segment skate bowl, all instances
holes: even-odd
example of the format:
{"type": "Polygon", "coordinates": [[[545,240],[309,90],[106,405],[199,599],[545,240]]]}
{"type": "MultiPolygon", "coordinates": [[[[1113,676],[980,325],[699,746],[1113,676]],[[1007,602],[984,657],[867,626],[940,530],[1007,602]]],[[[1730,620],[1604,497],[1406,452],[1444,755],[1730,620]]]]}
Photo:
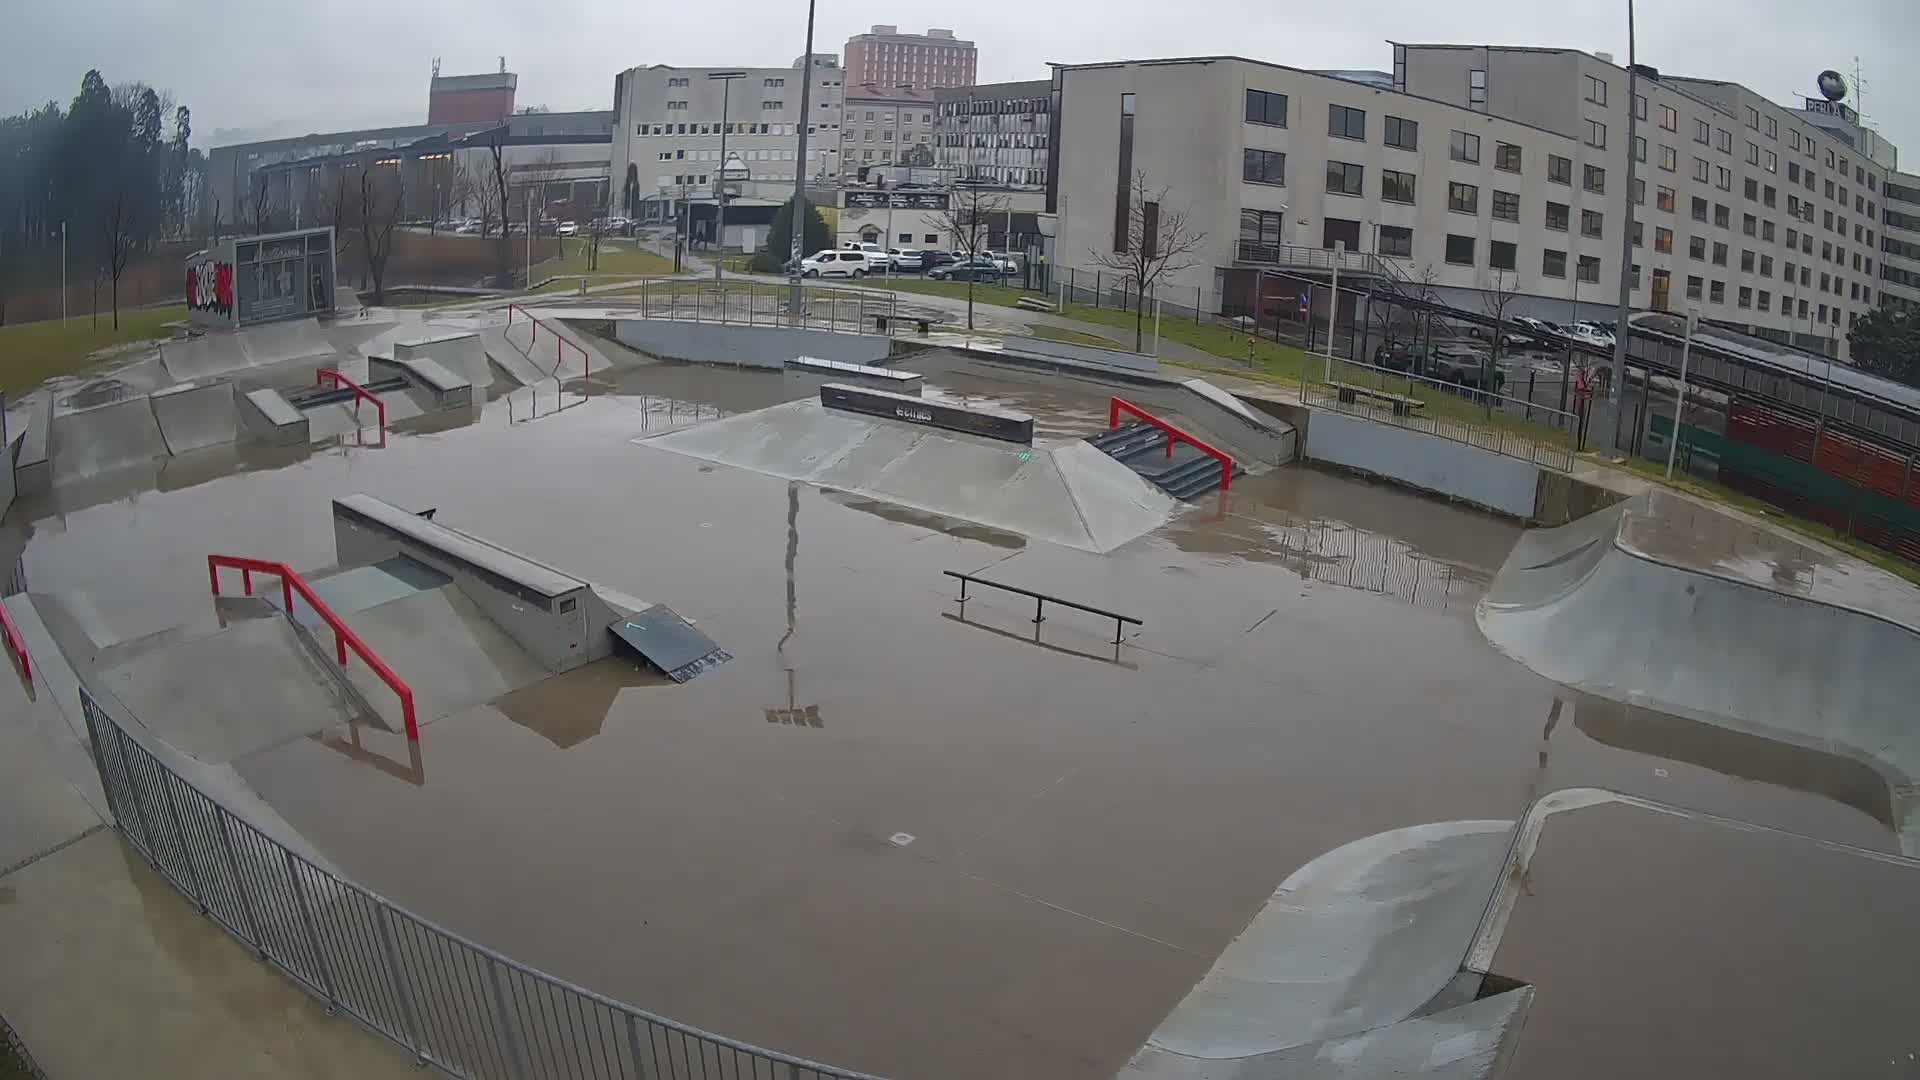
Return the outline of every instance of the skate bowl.
{"type": "Polygon", "coordinates": [[[1920,698],[1920,630],[1901,598],[1911,590],[1895,579],[1875,580],[1876,571],[1842,568],[1821,552],[1773,536],[1701,505],[1653,491],[1558,527],[1524,533],[1477,609],[1478,625],[1493,646],[1546,678],[1604,698],[1857,761],[1875,770],[1888,784],[1893,822],[1907,854],[1920,854],[1920,729],[1911,724],[1912,703],[1920,698]]]}

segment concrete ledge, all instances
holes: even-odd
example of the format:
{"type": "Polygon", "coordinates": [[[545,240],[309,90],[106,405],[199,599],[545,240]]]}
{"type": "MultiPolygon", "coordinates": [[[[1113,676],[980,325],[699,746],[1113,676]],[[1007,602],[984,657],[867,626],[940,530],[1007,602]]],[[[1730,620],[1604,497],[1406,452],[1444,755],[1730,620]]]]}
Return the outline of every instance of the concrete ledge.
{"type": "Polygon", "coordinates": [[[384,373],[395,373],[429,393],[437,409],[452,409],[472,406],[472,387],[470,380],[456,374],[437,361],[425,355],[400,357],[396,346],[396,358],[369,357],[369,368],[384,373]]]}
{"type": "Polygon", "coordinates": [[[864,385],[886,391],[918,397],[922,392],[924,376],[918,373],[862,364],[854,364],[800,355],[786,361],[785,370],[788,374],[817,377],[841,383],[864,385]]]}
{"type": "Polygon", "coordinates": [[[1030,446],[1033,441],[1033,417],[1025,413],[980,407],[965,407],[924,401],[912,396],[831,383],[821,387],[820,402],[824,407],[1000,440],[1030,446]]]}
{"type": "Polygon", "coordinates": [[[1311,422],[1305,457],[1371,475],[1468,503],[1523,521],[1534,517],[1541,468],[1531,463],[1418,431],[1325,410],[1316,410],[1311,422]]]}
{"type": "Polygon", "coordinates": [[[1006,339],[1007,350],[1047,357],[1139,371],[1153,372],[1159,369],[1158,357],[1118,348],[1105,348],[1024,335],[1009,335],[1006,339]]]}
{"type": "Polygon", "coordinates": [[[309,441],[309,419],[273,388],[261,388],[246,393],[237,400],[242,429],[250,440],[275,445],[306,445],[309,441]]]}
{"type": "Polygon", "coordinates": [[[614,338],[620,344],[647,355],[675,360],[782,369],[790,359],[801,355],[859,365],[874,364],[889,358],[892,339],[880,335],[778,326],[756,326],[626,318],[614,321],[614,338]]]}
{"type": "Polygon", "coordinates": [[[33,395],[26,427],[15,452],[14,463],[16,492],[21,495],[41,494],[52,488],[52,473],[49,450],[52,413],[52,397],[50,391],[40,390],[33,395]]]}

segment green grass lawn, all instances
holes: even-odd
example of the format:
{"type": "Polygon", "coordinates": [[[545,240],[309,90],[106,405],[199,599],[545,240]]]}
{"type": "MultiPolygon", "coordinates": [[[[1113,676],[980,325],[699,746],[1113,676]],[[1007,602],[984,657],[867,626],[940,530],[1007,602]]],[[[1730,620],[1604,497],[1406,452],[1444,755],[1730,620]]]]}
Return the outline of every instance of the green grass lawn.
{"type": "Polygon", "coordinates": [[[110,345],[169,336],[166,324],[186,319],[184,306],[122,310],[119,329],[115,331],[111,315],[103,312],[96,320],[88,316],[0,326],[0,390],[10,391],[34,386],[51,376],[84,368],[91,353],[110,345]]]}
{"type": "MultiPolygon", "coordinates": [[[[584,238],[570,238],[564,241],[565,256],[536,263],[531,270],[535,281],[547,278],[576,278],[582,276],[607,280],[668,274],[673,272],[673,259],[641,248],[637,242],[623,239],[603,239],[600,246],[597,269],[588,270],[588,240],[584,238]]],[[[577,281],[555,282],[537,292],[566,291],[578,288],[577,281]]]]}
{"type": "Polygon", "coordinates": [[[1112,349],[1122,347],[1119,342],[1106,337],[1071,329],[1046,325],[1036,325],[1029,328],[1029,332],[1032,336],[1045,339],[1112,349]]]}

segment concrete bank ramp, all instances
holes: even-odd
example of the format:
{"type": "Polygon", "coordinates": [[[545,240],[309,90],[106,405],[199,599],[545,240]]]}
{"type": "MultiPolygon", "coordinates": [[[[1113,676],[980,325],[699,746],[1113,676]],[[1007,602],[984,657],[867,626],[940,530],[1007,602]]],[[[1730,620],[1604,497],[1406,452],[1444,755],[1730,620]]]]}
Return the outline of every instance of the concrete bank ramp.
{"type": "Polygon", "coordinates": [[[147,395],[139,395],[75,411],[55,410],[50,437],[53,477],[55,484],[104,473],[170,456],[168,448],[147,395]]]}
{"type": "MultiPolygon", "coordinates": [[[[420,723],[450,715],[548,677],[549,671],[451,583],[342,615],[348,626],[409,685],[415,696],[416,716],[420,723]]],[[[371,670],[350,660],[345,676],[394,731],[404,730],[403,716],[395,694],[371,670]]]]}
{"type": "Polygon", "coordinates": [[[1913,603],[1913,587],[1870,569],[1837,571],[1830,556],[1738,523],[1707,507],[1662,495],[1642,495],[1561,527],[1525,533],[1477,608],[1477,622],[1492,645],[1547,678],[1602,697],[1863,762],[1877,771],[1889,785],[1894,823],[1905,852],[1920,856],[1920,726],[1912,720],[1920,689],[1920,632],[1898,619],[1897,602],[1913,603]],[[1719,557],[1694,557],[1672,532],[1675,519],[1719,557]],[[1824,588],[1822,572],[1842,576],[1824,588]]]}
{"type": "Polygon", "coordinates": [[[1078,440],[1032,446],[825,408],[817,401],[803,399],[640,440],[638,444],[792,480],[797,480],[1088,551],[1106,552],[1166,523],[1178,504],[1126,467],[1078,440]]]}
{"type": "Polygon", "coordinates": [[[239,418],[232,384],[224,380],[188,383],[154,392],[149,401],[168,451],[176,455],[212,446],[230,444],[238,438],[239,418]]]}
{"type": "MultiPolygon", "coordinates": [[[[1392,1059],[1418,1031],[1404,1030],[1368,1050],[1352,1037],[1407,1022],[1437,997],[1458,974],[1501,872],[1514,829],[1511,821],[1452,821],[1411,827],[1371,836],[1328,852],[1290,875],[1185,999],[1179,1003],[1120,1075],[1127,1078],[1346,1077],[1401,1075],[1358,1066],[1392,1059]],[[1331,1042],[1345,1050],[1315,1046],[1331,1042]]],[[[1520,1001],[1442,1020],[1441,1012],[1427,1019],[1436,1041],[1409,1059],[1437,1064],[1482,1056],[1446,1052],[1478,1048],[1488,1063],[1520,1001]]],[[[1414,1072],[1405,1075],[1481,1076],[1483,1072],[1414,1072]]]]}
{"type": "Polygon", "coordinates": [[[252,368],[264,367],[304,358],[333,355],[339,349],[313,318],[266,323],[231,331],[216,331],[161,343],[162,366],[175,380],[190,381],[222,376],[252,368]]]}

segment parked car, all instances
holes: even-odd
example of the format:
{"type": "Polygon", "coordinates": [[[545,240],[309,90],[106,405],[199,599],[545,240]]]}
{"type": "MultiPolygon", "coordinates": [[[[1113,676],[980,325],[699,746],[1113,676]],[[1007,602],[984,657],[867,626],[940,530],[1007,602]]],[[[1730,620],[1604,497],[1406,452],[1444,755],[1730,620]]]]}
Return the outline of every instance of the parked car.
{"type": "Polygon", "coordinates": [[[863,278],[871,271],[868,256],[864,251],[845,249],[820,251],[801,261],[802,277],[841,277],[857,279],[863,278]]]}
{"type": "Polygon", "coordinates": [[[891,259],[893,270],[898,271],[918,272],[925,268],[924,253],[917,249],[905,248],[892,248],[887,251],[891,259]]]}
{"type": "Polygon", "coordinates": [[[881,273],[887,270],[891,262],[891,258],[887,250],[877,243],[858,241],[846,241],[841,244],[841,249],[860,252],[869,262],[868,273],[881,273]]]}
{"type": "Polygon", "coordinates": [[[569,220],[559,222],[556,228],[556,235],[562,237],[572,237],[578,234],[579,228],[576,222],[569,220]]]}
{"type": "Polygon", "coordinates": [[[1567,335],[1579,343],[1601,348],[1612,348],[1615,343],[1615,336],[1596,324],[1588,322],[1575,323],[1567,335]]]}
{"type": "Polygon", "coordinates": [[[1376,347],[1373,357],[1373,366],[1419,374],[1424,370],[1428,350],[1426,346],[1402,342],[1382,343],[1376,347]]]}
{"type": "Polygon", "coordinates": [[[1425,365],[1427,377],[1475,390],[1489,390],[1498,393],[1504,385],[1505,372],[1491,362],[1487,354],[1467,349],[1441,347],[1434,352],[1425,365]]]}
{"type": "Polygon", "coordinates": [[[476,235],[480,233],[482,228],[481,222],[476,219],[468,219],[458,224],[455,230],[456,234],[469,235],[476,235]]]}
{"type": "Polygon", "coordinates": [[[935,280],[976,281],[1000,281],[1011,274],[1003,265],[984,258],[974,258],[947,264],[930,271],[927,276],[935,280]]]}
{"type": "Polygon", "coordinates": [[[922,252],[923,269],[930,270],[958,261],[952,253],[945,251],[928,249],[922,252]]]}

